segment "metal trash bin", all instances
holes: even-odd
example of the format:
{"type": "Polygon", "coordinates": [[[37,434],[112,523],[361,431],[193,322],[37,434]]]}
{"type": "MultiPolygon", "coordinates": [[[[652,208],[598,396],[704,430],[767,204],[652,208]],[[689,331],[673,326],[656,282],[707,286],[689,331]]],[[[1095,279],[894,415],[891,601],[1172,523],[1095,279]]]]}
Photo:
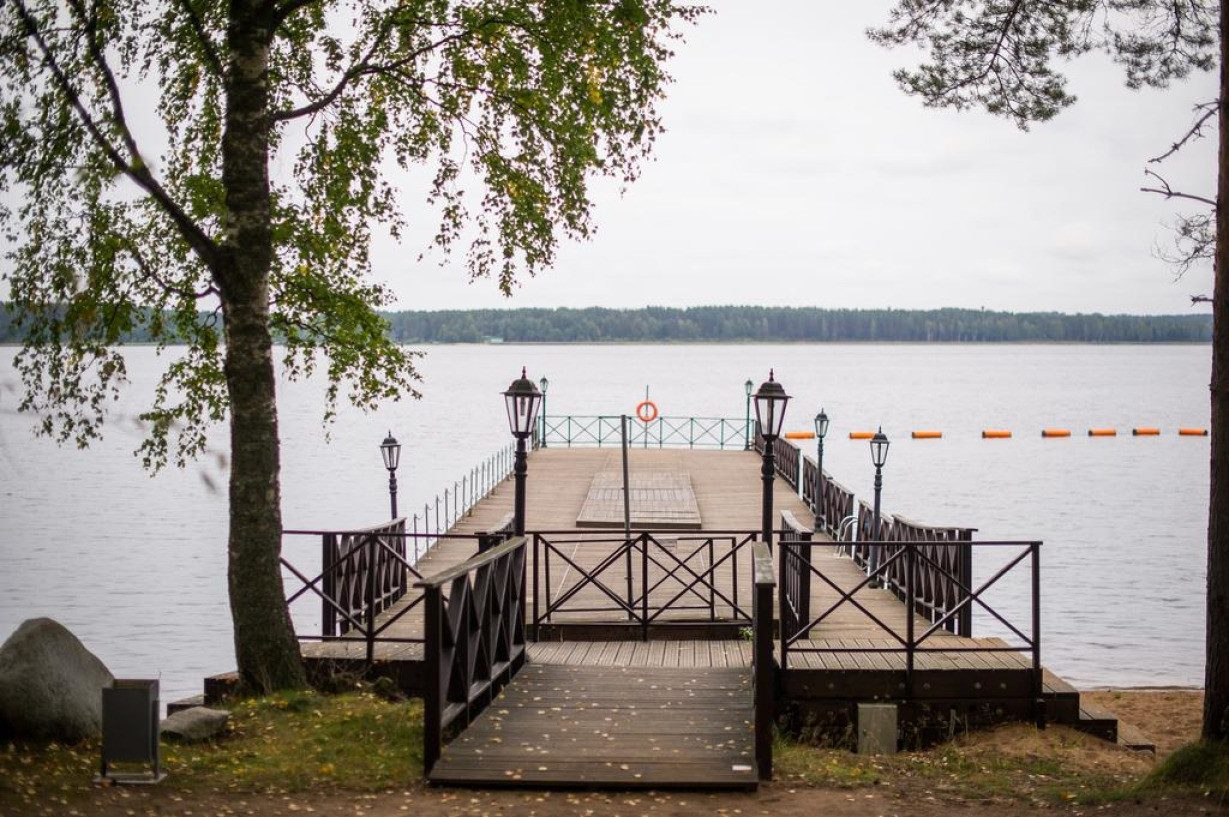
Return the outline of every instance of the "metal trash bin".
{"type": "Polygon", "coordinates": [[[166,778],[160,766],[159,680],[116,679],[111,686],[102,688],[102,731],[101,772],[94,782],[112,784],[153,784],[166,778]],[[116,772],[110,767],[116,763],[143,763],[149,766],[148,771],[116,772]]]}

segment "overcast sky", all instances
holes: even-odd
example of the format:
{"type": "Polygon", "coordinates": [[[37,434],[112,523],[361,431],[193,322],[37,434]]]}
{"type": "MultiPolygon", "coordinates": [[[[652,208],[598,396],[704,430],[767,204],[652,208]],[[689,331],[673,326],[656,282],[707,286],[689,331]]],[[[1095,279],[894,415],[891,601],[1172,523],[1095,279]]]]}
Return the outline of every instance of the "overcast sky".
{"type": "MultiPolygon", "coordinates": [[[[890,2],[820,3],[806,2],[722,2],[690,32],[671,68],[676,79],[663,110],[667,131],[641,179],[622,197],[610,186],[597,190],[596,238],[562,246],[555,266],[504,298],[491,280],[469,283],[459,257],[441,268],[438,256],[415,262],[430,233],[412,232],[402,248],[381,242],[374,255],[376,272],[398,292],[398,307],[409,309],[508,307],[688,305],[740,303],[859,308],[985,307],[989,309],[1189,313],[1189,295],[1210,291],[1210,269],[1197,269],[1175,284],[1173,270],[1156,257],[1156,246],[1171,243],[1175,204],[1138,191],[1147,159],[1162,152],[1189,127],[1193,104],[1216,98],[1214,75],[1197,76],[1166,91],[1129,91],[1118,68],[1099,55],[1079,59],[1068,71],[1078,104],[1025,134],[1009,122],[977,112],[930,111],[895,87],[890,70],[909,63],[910,52],[884,50],[865,39],[865,28],[885,21],[890,2]]],[[[1215,196],[1215,144],[1207,138],[1163,168],[1176,187],[1215,196]]]]}

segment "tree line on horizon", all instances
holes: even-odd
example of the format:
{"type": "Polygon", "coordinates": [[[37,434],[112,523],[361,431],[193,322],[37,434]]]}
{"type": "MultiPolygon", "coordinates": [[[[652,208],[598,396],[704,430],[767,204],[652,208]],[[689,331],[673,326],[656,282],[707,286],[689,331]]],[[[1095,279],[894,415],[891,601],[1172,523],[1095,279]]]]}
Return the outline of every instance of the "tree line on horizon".
{"type": "MultiPolygon", "coordinates": [[[[1179,343],[1211,341],[1212,315],[1141,315],[1069,314],[1053,312],[1019,313],[951,308],[932,310],[865,310],[800,307],[711,306],[683,308],[651,307],[637,309],[581,308],[536,308],[383,312],[391,339],[398,343],[571,342],[817,342],[866,341],[954,343],[973,342],[1179,343]]],[[[21,343],[25,337],[9,308],[0,308],[0,343],[21,343]]],[[[149,329],[151,311],[124,333],[123,342],[140,343],[155,339],[149,329]]],[[[201,312],[202,321],[212,314],[201,312]]]]}
{"type": "Polygon", "coordinates": [[[780,341],[1022,342],[1027,341],[1097,343],[1211,342],[1211,315],[1122,315],[1000,312],[965,309],[911,310],[886,309],[866,310],[794,307],[711,306],[684,308],[653,307],[623,310],[600,308],[410,311],[386,313],[394,340],[407,343],[526,342],[563,342],[780,341]]]}

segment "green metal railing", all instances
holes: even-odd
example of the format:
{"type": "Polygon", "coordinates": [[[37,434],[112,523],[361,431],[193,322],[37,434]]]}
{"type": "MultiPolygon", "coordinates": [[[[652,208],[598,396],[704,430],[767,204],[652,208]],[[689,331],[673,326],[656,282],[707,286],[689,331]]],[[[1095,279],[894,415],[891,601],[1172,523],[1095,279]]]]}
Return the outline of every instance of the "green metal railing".
{"type": "MultiPolygon", "coordinates": [[[[628,424],[628,438],[630,447],[651,448],[679,447],[696,448],[747,449],[749,441],[747,421],[741,418],[668,417],[660,416],[648,422],[629,415],[628,424]]],[[[558,446],[562,447],[617,446],[621,444],[621,419],[620,415],[574,416],[540,416],[540,431],[543,447],[558,446]]]]}

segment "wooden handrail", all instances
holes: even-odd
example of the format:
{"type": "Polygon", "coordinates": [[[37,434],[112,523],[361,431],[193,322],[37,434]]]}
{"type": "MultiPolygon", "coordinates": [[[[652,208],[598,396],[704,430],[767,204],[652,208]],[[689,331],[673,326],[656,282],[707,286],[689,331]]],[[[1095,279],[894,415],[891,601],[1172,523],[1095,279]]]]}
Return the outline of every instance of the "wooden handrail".
{"type": "Polygon", "coordinates": [[[966,531],[970,533],[975,533],[980,529],[973,527],[949,526],[928,524],[919,522],[905,517],[899,514],[891,514],[896,521],[917,529],[927,529],[939,531],[966,531]]]}
{"type": "Polygon", "coordinates": [[[525,544],[527,537],[521,536],[512,538],[498,546],[469,558],[465,561],[416,582],[414,586],[421,589],[438,588],[451,581],[499,558],[505,554],[525,544]]]}
{"type": "Polygon", "coordinates": [[[506,540],[512,536],[515,519],[515,512],[508,512],[503,518],[494,525],[478,533],[478,552],[484,552],[506,540]]]}
{"type": "Polygon", "coordinates": [[[428,774],[440,756],[450,731],[457,724],[466,725],[492,701],[527,661],[525,623],[526,537],[517,537],[415,584],[424,592],[424,700],[423,765],[428,774]]]}

